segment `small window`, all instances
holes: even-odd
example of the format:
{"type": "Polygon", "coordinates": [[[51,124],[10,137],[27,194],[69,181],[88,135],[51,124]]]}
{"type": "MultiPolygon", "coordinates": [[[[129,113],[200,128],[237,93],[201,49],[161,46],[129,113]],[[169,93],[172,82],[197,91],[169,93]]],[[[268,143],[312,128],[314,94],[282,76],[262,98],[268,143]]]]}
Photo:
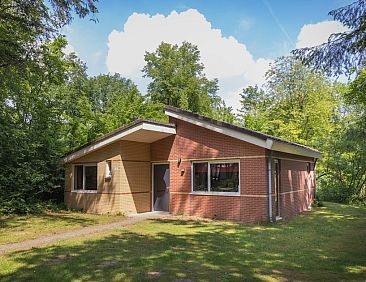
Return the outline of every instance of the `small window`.
{"type": "Polygon", "coordinates": [[[192,183],[192,192],[205,192],[221,194],[227,193],[228,194],[239,194],[239,161],[229,161],[213,162],[207,161],[209,162],[192,162],[192,172],[193,176],[192,183]]]}
{"type": "Polygon", "coordinates": [[[97,190],[97,165],[95,164],[91,165],[87,164],[89,165],[75,165],[74,168],[74,190],[97,190]]]}
{"type": "Polygon", "coordinates": [[[106,169],[105,178],[110,179],[112,176],[112,162],[111,160],[107,160],[106,163],[106,169]]]}

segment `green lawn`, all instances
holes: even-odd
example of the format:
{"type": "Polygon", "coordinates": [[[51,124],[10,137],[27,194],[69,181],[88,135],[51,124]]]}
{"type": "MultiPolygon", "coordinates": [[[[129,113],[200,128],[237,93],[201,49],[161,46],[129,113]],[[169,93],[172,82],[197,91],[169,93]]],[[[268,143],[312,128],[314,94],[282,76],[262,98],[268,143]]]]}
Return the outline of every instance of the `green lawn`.
{"type": "Polygon", "coordinates": [[[97,215],[74,212],[50,212],[47,213],[36,215],[4,217],[0,217],[0,244],[13,243],[33,239],[50,234],[55,234],[77,229],[87,226],[114,222],[123,219],[123,216],[111,215],[97,215]]]}
{"type": "Polygon", "coordinates": [[[241,281],[245,280],[282,281],[366,281],[366,209],[327,203],[325,208],[320,208],[289,221],[267,225],[243,225],[235,223],[215,221],[157,220],[150,220],[122,229],[85,238],[67,240],[51,246],[6,255],[0,258],[0,281],[138,281],[151,279],[157,281],[241,281]]]}

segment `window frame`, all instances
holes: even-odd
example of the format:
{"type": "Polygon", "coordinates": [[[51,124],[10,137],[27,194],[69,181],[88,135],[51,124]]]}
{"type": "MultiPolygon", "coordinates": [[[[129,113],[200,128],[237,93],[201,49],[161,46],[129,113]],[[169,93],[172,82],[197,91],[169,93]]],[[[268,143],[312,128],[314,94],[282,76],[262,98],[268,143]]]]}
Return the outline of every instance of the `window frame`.
{"type": "Polygon", "coordinates": [[[229,160],[225,159],[223,160],[203,160],[191,161],[191,194],[196,195],[206,195],[233,196],[240,196],[241,186],[240,176],[241,168],[240,163],[240,159],[233,159],[229,160]],[[238,163],[239,175],[238,191],[236,192],[225,192],[211,191],[211,164],[220,164],[224,163],[238,163]],[[207,178],[208,191],[194,191],[194,177],[193,173],[194,171],[194,167],[193,169],[195,163],[207,163],[208,165],[208,175],[207,173],[208,180],[207,178]]]}
{"type": "Polygon", "coordinates": [[[113,170],[112,165],[113,167],[112,162],[112,160],[106,160],[105,165],[105,179],[109,179],[108,180],[112,179],[113,174],[112,171],[113,170]]]}
{"type": "Polygon", "coordinates": [[[311,172],[311,162],[307,162],[307,164],[306,162],[307,166],[306,170],[309,175],[311,172]]]}
{"type": "Polygon", "coordinates": [[[78,163],[72,165],[72,187],[71,192],[78,193],[97,193],[98,189],[98,164],[96,163],[84,163],[80,164],[78,163]],[[95,190],[86,190],[85,187],[85,167],[92,167],[90,166],[95,166],[97,170],[97,176],[96,174],[97,180],[97,186],[95,190]],[[82,189],[75,189],[75,167],[78,166],[82,166],[83,168],[83,178],[82,189]]]}

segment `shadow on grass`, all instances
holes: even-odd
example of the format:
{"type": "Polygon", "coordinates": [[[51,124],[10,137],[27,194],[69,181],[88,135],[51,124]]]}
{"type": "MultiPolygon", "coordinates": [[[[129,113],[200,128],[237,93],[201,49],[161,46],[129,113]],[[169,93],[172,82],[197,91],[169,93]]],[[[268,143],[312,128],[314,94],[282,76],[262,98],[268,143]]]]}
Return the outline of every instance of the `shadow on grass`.
{"type": "Polygon", "coordinates": [[[318,209],[307,215],[299,217],[290,221],[272,225],[243,225],[238,223],[173,220],[169,219],[150,220],[138,224],[128,229],[114,231],[112,234],[78,241],[66,241],[59,245],[8,255],[6,265],[12,264],[13,268],[9,267],[7,272],[0,271],[0,281],[28,281],[32,280],[53,281],[89,280],[98,281],[137,281],[153,279],[160,281],[173,281],[177,279],[189,279],[186,281],[219,281],[268,280],[269,278],[281,280],[365,280],[365,251],[361,248],[365,246],[365,209],[352,219],[341,216],[347,214],[347,210],[340,212],[335,207],[318,209]]]}

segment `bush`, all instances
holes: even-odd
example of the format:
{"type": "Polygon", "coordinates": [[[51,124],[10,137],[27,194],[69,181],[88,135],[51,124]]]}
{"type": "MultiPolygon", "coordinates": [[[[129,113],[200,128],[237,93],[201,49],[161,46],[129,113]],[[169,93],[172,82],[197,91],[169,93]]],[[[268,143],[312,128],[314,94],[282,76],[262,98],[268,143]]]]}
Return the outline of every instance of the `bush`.
{"type": "Polygon", "coordinates": [[[324,206],[323,202],[316,197],[313,202],[312,205],[312,207],[323,207],[324,206]]]}
{"type": "Polygon", "coordinates": [[[8,201],[0,202],[0,215],[23,214],[37,214],[42,213],[46,211],[61,211],[67,209],[63,202],[59,202],[52,200],[27,202],[23,199],[19,199],[13,198],[8,201]]]}

